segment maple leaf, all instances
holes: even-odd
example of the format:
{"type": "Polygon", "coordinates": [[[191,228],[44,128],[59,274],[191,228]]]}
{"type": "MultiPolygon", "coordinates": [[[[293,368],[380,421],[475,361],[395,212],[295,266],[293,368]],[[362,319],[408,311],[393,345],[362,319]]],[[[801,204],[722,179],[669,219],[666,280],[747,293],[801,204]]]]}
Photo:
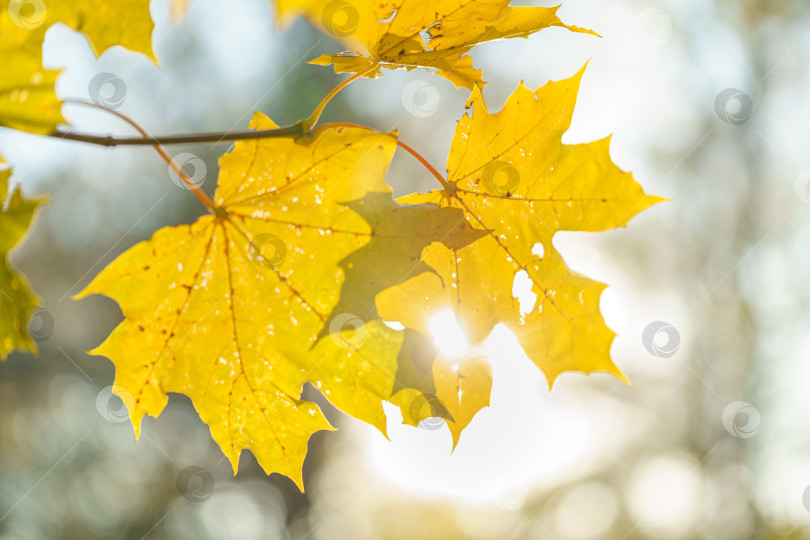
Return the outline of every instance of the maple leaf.
{"type": "Polygon", "coordinates": [[[407,330],[400,356],[397,377],[400,386],[390,401],[399,407],[403,415],[403,423],[417,427],[420,422],[432,418],[445,419],[451,433],[454,449],[458,444],[461,432],[469,425],[475,415],[483,408],[489,406],[492,378],[491,368],[485,359],[467,354],[451,357],[439,353],[428,338],[413,330],[407,330]]]}
{"type": "Polygon", "coordinates": [[[532,93],[521,83],[498,114],[488,112],[479,87],[474,90],[467,107],[474,108],[458,122],[448,161],[448,184],[445,189],[404,197],[401,202],[413,203],[436,202],[439,206],[461,208],[473,225],[490,231],[486,237],[456,251],[433,243],[422,257],[443,279],[425,273],[378,296],[378,308],[385,319],[398,321],[408,327],[425,332],[425,313],[451,308],[474,345],[486,338],[497,323],[504,323],[512,330],[530,358],[542,369],[551,385],[562,371],[604,371],[623,377],[610,358],[609,350],[615,334],[606,326],[599,309],[599,299],[605,285],[570,271],[551,241],[557,231],[600,231],[626,225],[631,217],[663,199],[646,195],[630,174],[620,170],[610,159],[609,138],[586,144],[565,145],[561,139],[570,124],[583,71],[568,80],[552,82],[532,93]],[[537,300],[531,310],[522,314],[518,300],[513,297],[513,282],[518,272],[526,272],[537,300]]]}
{"type": "MultiPolygon", "coordinates": [[[[29,0],[0,0],[0,56],[3,60],[3,68],[0,72],[0,126],[44,134],[52,132],[57,124],[65,122],[60,111],[61,104],[56,96],[54,86],[58,72],[42,68],[42,46],[47,29],[57,23],[62,23],[86,35],[93,50],[98,56],[114,45],[121,45],[132,51],[139,52],[156,61],[151,42],[153,25],[149,11],[149,0],[82,0],[51,2],[33,2],[29,0]]],[[[173,0],[174,12],[178,14],[185,8],[185,0],[173,0]]]]}
{"type": "Polygon", "coordinates": [[[440,358],[433,365],[433,372],[436,389],[436,395],[448,410],[450,418],[447,422],[453,441],[453,449],[457,446],[461,433],[470,423],[475,415],[482,409],[489,406],[492,383],[492,372],[489,363],[481,357],[475,357],[456,359],[440,358]]]}
{"type": "MultiPolygon", "coordinates": [[[[390,192],[371,193],[362,199],[348,202],[347,206],[363,218],[371,226],[372,238],[366,245],[341,260],[339,264],[344,271],[346,278],[342,286],[342,294],[329,317],[329,321],[341,313],[356,313],[366,320],[379,318],[376,307],[376,295],[424,272],[434,272],[421,258],[423,250],[435,241],[451,249],[458,249],[486,235],[486,231],[476,229],[468,223],[462,210],[455,208],[440,208],[434,204],[400,205],[393,201],[390,192]]],[[[325,335],[326,329],[320,335],[325,335]]]]}
{"type": "Polygon", "coordinates": [[[43,69],[41,58],[41,37],[38,46],[31,46],[31,31],[13,22],[6,3],[0,2],[0,58],[2,58],[2,70],[0,70],[0,126],[43,134],[52,132],[57,124],[65,122],[60,112],[61,104],[56,95],[54,87],[58,72],[43,69]]]}
{"type": "Polygon", "coordinates": [[[0,156],[0,257],[2,261],[0,268],[0,360],[4,359],[13,350],[37,353],[37,346],[30,336],[27,327],[28,317],[38,303],[25,278],[9,264],[9,253],[21,242],[30,228],[39,207],[47,201],[43,198],[25,199],[19,187],[9,193],[9,178],[11,173],[0,156]]]}
{"type": "Polygon", "coordinates": [[[555,26],[586,33],[592,32],[562,23],[556,14],[558,8],[528,7],[509,7],[510,0],[441,0],[434,2],[419,0],[385,0],[381,2],[369,0],[276,0],[281,18],[289,20],[296,15],[302,14],[315,24],[360,52],[346,52],[334,55],[323,55],[310,63],[321,65],[333,65],[337,73],[367,72],[366,76],[378,76],[381,67],[414,69],[418,67],[436,68],[439,74],[457,86],[472,89],[475,83],[481,83],[482,73],[474,67],[468,52],[477,44],[503,38],[524,37],[543,29],[555,26]]]}
{"type": "MultiPolygon", "coordinates": [[[[434,271],[421,260],[421,252],[435,241],[454,249],[469,244],[487,233],[471,227],[459,209],[439,208],[434,204],[400,205],[394,202],[390,192],[369,193],[364,198],[344,204],[368,222],[371,232],[370,240],[361,248],[344,257],[339,263],[345,275],[339,300],[327,317],[327,322],[319,334],[319,340],[344,325],[357,331],[354,325],[379,320],[375,300],[379,293],[424,272],[434,271]]],[[[407,387],[419,394],[432,391],[432,383],[401,378],[402,364],[414,362],[412,343],[414,339],[427,339],[412,332],[393,332],[378,324],[360,331],[366,344],[362,355],[344,356],[333,354],[334,360],[320,364],[310,372],[310,380],[318,387],[324,387],[338,373],[352,375],[355,392],[345,392],[334,396],[331,401],[344,412],[370,423],[386,434],[386,421],[381,401],[390,401],[393,395],[407,387]],[[375,332],[371,339],[367,339],[366,332],[375,332]],[[373,366],[368,359],[373,358],[373,366]]],[[[348,336],[349,343],[357,340],[358,336],[348,336]]]]}
{"type": "Polygon", "coordinates": [[[96,55],[100,55],[113,46],[120,45],[131,51],[142,53],[151,59],[157,61],[153,51],[151,38],[153,27],[148,0],[75,0],[68,2],[48,2],[42,29],[46,28],[57,22],[63,23],[72,29],[79,31],[86,35],[90,44],[96,55]]]}
{"type": "MultiPolygon", "coordinates": [[[[301,486],[301,470],[310,434],[330,427],[315,404],[299,400],[303,383],[310,381],[337,407],[385,430],[382,402],[394,393],[397,360],[404,336],[376,320],[365,321],[350,313],[332,313],[344,294],[343,307],[367,306],[374,303],[374,293],[388,282],[372,276],[380,270],[405,277],[415,262],[411,256],[397,255],[404,268],[397,269],[384,260],[393,245],[415,257],[434,240],[431,231],[454,238],[453,229],[469,236],[469,228],[459,211],[426,205],[410,210],[394,204],[384,178],[395,148],[395,137],[360,128],[328,128],[305,140],[273,139],[237,143],[233,151],[220,159],[221,171],[215,196],[216,214],[202,217],[194,225],[163,228],[149,241],[136,245],[101,272],[78,298],[97,293],[116,299],[126,319],[94,353],[109,357],[117,367],[115,384],[129,411],[137,435],[144,415],[158,416],[167,403],[167,391],[187,394],[236,470],[241,449],[250,449],[267,472],[282,472],[301,486]],[[404,222],[398,215],[432,211],[444,217],[426,220],[414,236],[395,228],[404,222]],[[355,264],[372,255],[376,251],[381,266],[369,270],[369,279],[346,278],[345,273],[359,271],[355,264]],[[350,255],[367,245],[373,251],[352,260],[350,255]]],[[[278,127],[258,112],[250,127],[264,130],[278,127]]]]}

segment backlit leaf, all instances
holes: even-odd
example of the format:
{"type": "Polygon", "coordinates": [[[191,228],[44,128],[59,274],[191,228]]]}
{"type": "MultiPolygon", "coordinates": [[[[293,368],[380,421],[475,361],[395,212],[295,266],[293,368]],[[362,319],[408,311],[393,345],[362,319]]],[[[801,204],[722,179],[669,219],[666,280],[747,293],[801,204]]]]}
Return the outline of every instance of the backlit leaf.
{"type": "MultiPolygon", "coordinates": [[[[389,399],[398,388],[396,373],[404,332],[394,332],[377,319],[373,307],[375,294],[390,283],[427,270],[417,263],[423,247],[444,236],[449,246],[476,238],[458,210],[425,205],[410,209],[394,204],[384,178],[396,145],[393,136],[357,128],[330,128],[308,140],[274,139],[237,143],[233,152],[223,157],[215,201],[218,213],[201,218],[193,225],[160,229],[150,241],[136,245],[105,269],[79,296],[102,293],[118,301],[126,319],[94,353],[110,357],[117,369],[115,385],[123,390],[136,433],[145,415],[157,416],[166,407],[168,391],[187,394],[236,470],[241,449],[250,448],[267,472],[282,472],[301,485],[301,470],[310,434],[329,427],[315,404],[299,401],[303,384],[310,381],[337,407],[384,430],[383,400],[389,399]],[[415,214],[425,218],[421,225],[403,231],[402,216],[415,214]],[[357,277],[362,261],[372,262],[357,277]]],[[[251,127],[270,130],[276,125],[258,113],[251,127]]]]}
{"type": "MultiPolygon", "coordinates": [[[[55,94],[54,85],[58,72],[42,68],[42,47],[46,31],[59,22],[86,35],[93,50],[99,55],[117,44],[155,60],[151,39],[153,25],[149,10],[149,0],[77,0],[73,1],[15,0],[0,0],[0,56],[2,63],[0,74],[0,126],[40,133],[51,133],[58,124],[65,122],[59,109],[61,105],[55,94]]],[[[184,0],[174,0],[173,6],[177,15],[186,7],[184,0]]]]}
{"type": "Polygon", "coordinates": [[[558,231],[599,231],[625,226],[631,217],[662,199],[645,194],[629,173],[622,172],[609,158],[609,138],[586,144],[566,145],[560,140],[570,125],[582,72],[573,78],[550,83],[533,93],[521,84],[498,114],[488,112],[479,88],[475,89],[468,105],[474,110],[459,121],[448,160],[449,188],[406,197],[401,202],[416,203],[433,202],[443,207],[461,208],[474,226],[491,231],[486,237],[456,251],[433,243],[422,257],[440,275],[423,274],[381,295],[378,304],[382,316],[423,332],[427,331],[425,314],[452,308],[471,342],[478,344],[486,338],[497,323],[505,323],[515,334],[529,357],[543,370],[550,384],[564,371],[605,371],[623,377],[608,355],[614,334],[606,325],[599,309],[599,299],[605,285],[570,271],[551,241],[558,231]],[[512,288],[518,272],[527,277],[537,300],[530,310],[523,314],[512,288]]]}
{"type": "Polygon", "coordinates": [[[470,423],[475,415],[482,409],[489,406],[492,383],[492,369],[485,359],[478,357],[468,358],[439,358],[434,364],[433,371],[436,388],[436,394],[448,411],[450,418],[447,423],[451,433],[454,447],[458,444],[461,433],[470,423]]]}
{"type": "Polygon", "coordinates": [[[28,332],[27,323],[30,315],[39,302],[31,291],[26,279],[12,267],[9,261],[9,253],[20,244],[31,226],[39,207],[46,201],[42,198],[28,199],[24,198],[19,187],[9,193],[9,179],[11,172],[0,159],[0,258],[1,262],[0,267],[0,360],[4,359],[11,351],[37,352],[37,347],[28,332]]]}
{"type": "Polygon", "coordinates": [[[474,67],[468,52],[477,44],[503,38],[524,37],[543,29],[556,26],[579,32],[591,32],[565,24],[556,16],[557,8],[531,7],[512,7],[509,0],[441,0],[430,2],[419,0],[386,0],[381,2],[369,0],[276,0],[281,16],[287,20],[296,15],[304,15],[314,24],[351,47],[351,51],[333,55],[323,55],[311,63],[334,66],[336,73],[351,73],[369,70],[367,76],[377,76],[381,67],[414,69],[418,67],[436,68],[439,74],[460,87],[472,89],[473,85],[481,82],[481,72],[474,67]]]}
{"type": "Polygon", "coordinates": [[[475,415],[483,408],[489,406],[492,378],[491,367],[485,359],[468,353],[452,356],[440,354],[425,337],[411,330],[402,349],[397,377],[402,385],[390,401],[400,408],[403,416],[403,423],[416,427],[426,420],[429,427],[438,427],[436,419],[443,419],[447,424],[451,433],[454,449],[458,443],[461,433],[470,423],[475,415]]]}
{"type": "Polygon", "coordinates": [[[0,55],[3,63],[0,72],[0,126],[40,133],[48,133],[53,131],[57,124],[64,122],[61,112],[61,104],[56,95],[54,87],[58,72],[42,69],[41,35],[38,42],[32,35],[33,31],[14,23],[7,8],[0,10],[0,55]]]}

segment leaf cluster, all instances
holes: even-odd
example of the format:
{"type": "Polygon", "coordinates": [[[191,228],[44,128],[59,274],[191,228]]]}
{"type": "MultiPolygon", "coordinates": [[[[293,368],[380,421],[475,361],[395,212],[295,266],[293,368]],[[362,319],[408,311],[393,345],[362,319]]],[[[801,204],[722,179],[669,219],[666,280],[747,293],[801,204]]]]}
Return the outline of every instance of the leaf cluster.
{"type": "MultiPolygon", "coordinates": [[[[614,336],[600,315],[599,300],[605,285],[570,271],[551,241],[558,231],[601,231],[626,225],[630,218],[661,199],[646,195],[633,178],[610,161],[609,139],[571,146],[561,143],[572,117],[583,72],[532,91],[521,84],[498,113],[489,112],[483,96],[483,73],[473,66],[470,49],[489,40],[526,36],[552,26],[588,34],[592,32],[563,24],[554,8],[511,7],[508,0],[385,0],[276,0],[282,21],[302,16],[346,45],[349,51],[319,57],[311,62],[353,75],[337,87],[298,129],[281,128],[258,112],[249,126],[259,136],[240,140],[221,159],[217,190],[211,200],[178,168],[183,184],[207,206],[210,213],[191,224],[163,228],[110,263],[76,298],[102,293],[119,303],[125,319],[93,353],[108,357],[116,366],[115,393],[123,398],[137,435],[145,415],[159,416],[172,392],[187,394],[236,471],[241,450],[250,449],[266,471],[283,473],[303,488],[302,467],[311,434],[331,427],[316,404],[301,399],[303,384],[312,384],[337,408],[386,432],[385,401],[400,407],[404,422],[415,426],[431,416],[445,419],[456,443],[477,412],[488,405],[493,373],[487,360],[470,351],[438,352],[428,337],[431,318],[450,311],[474,346],[484,341],[496,325],[505,324],[551,383],[562,373],[604,371],[623,378],[608,353],[614,336]],[[336,93],[358,77],[381,77],[383,69],[427,69],[471,92],[467,112],[458,122],[443,176],[393,133],[347,123],[318,124],[321,111],[336,93]],[[394,200],[385,179],[395,151],[407,151],[422,161],[437,181],[435,190],[394,200]],[[530,281],[534,305],[523,306],[512,292],[518,275],[530,281]]],[[[54,84],[58,74],[41,68],[41,47],[45,29],[58,22],[84,32],[98,53],[118,44],[151,57],[148,0],[49,3],[42,12],[20,0],[0,1],[0,57],[0,126],[43,134],[56,134],[63,121],[54,84]]],[[[25,200],[17,189],[7,196],[9,171],[0,173],[0,257],[0,358],[12,350],[35,351],[21,314],[37,303],[26,282],[8,263],[9,251],[20,242],[42,200],[25,200]]],[[[186,2],[176,2],[174,9],[181,15],[186,2]]]]}

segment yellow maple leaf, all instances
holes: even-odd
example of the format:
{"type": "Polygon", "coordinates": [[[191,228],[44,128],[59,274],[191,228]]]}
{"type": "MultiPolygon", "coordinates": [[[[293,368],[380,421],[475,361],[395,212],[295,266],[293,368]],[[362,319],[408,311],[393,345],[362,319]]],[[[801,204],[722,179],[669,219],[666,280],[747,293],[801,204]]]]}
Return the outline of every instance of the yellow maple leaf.
{"type": "MultiPolygon", "coordinates": [[[[108,49],[118,44],[134,52],[139,52],[156,61],[151,39],[153,24],[149,10],[149,0],[76,0],[68,2],[48,2],[41,28],[46,28],[58,22],[63,24],[86,35],[91,46],[97,55],[103,54],[108,49]]],[[[28,4],[31,0],[10,0],[14,3],[28,4]]]]}
{"type": "MultiPolygon", "coordinates": [[[[250,449],[267,472],[282,472],[301,486],[301,470],[310,434],[330,427],[315,404],[299,401],[303,383],[310,381],[342,410],[386,430],[382,402],[395,393],[397,361],[404,334],[388,329],[373,313],[374,297],[395,275],[378,278],[380,272],[395,272],[386,257],[398,245],[401,280],[416,264],[422,248],[438,234],[469,230],[461,212],[424,205],[415,210],[439,212],[444,218],[433,223],[428,219],[414,234],[396,229],[412,212],[394,204],[384,178],[395,148],[395,137],[360,128],[328,128],[306,140],[272,139],[237,143],[232,153],[223,156],[215,199],[216,214],[200,218],[194,225],[163,228],[149,241],[136,245],[100,273],[78,298],[99,292],[118,301],[126,319],[94,353],[109,357],[116,366],[115,386],[128,408],[137,434],[145,415],[158,416],[167,403],[167,391],[187,394],[236,470],[241,449],[250,449]],[[364,270],[366,278],[348,278],[368,255],[349,256],[366,246],[378,255],[381,266],[364,270]],[[357,311],[373,309],[363,316],[334,310],[336,306],[357,311]]],[[[277,126],[258,112],[250,127],[266,130],[277,126]]]]}
{"type": "MultiPolygon", "coordinates": [[[[358,330],[355,326],[363,321],[379,320],[375,301],[377,294],[422,273],[434,271],[420,258],[424,248],[436,241],[452,249],[468,244],[487,233],[470,226],[459,209],[441,208],[431,204],[402,206],[393,202],[391,192],[371,192],[362,199],[344,204],[368,222],[371,235],[367,244],[342,259],[338,264],[344,272],[340,298],[327,317],[328,324],[320,332],[319,339],[345,326],[353,335],[344,338],[350,343],[362,338],[365,344],[361,355],[350,356],[331,353],[332,361],[321,363],[310,372],[310,380],[318,387],[326,387],[337,377],[350,376],[355,391],[339,393],[331,399],[342,411],[372,424],[386,434],[386,421],[381,401],[391,401],[392,396],[407,388],[420,395],[434,391],[432,381],[408,378],[401,371],[404,365],[413,364],[424,349],[425,338],[413,332],[392,332],[377,323],[358,330]],[[421,343],[419,349],[412,346],[417,340],[421,343]]],[[[323,349],[323,343],[318,343],[318,350],[323,349]]]]}
{"type": "Polygon", "coordinates": [[[403,423],[415,427],[425,420],[439,418],[445,420],[452,435],[453,449],[457,446],[462,431],[467,427],[478,412],[489,405],[492,382],[492,373],[490,365],[484,358],[468,354],[450,357],[437,351],[424,336],[410,329],[405,338],[399,363],[398,381],[402,383],[397,392],[390,401],[399,407],[403,415],[403,423]]]}
{"type": "Polygon", "coordinates": [[[322,65],[333,65],[337,73],[367,72],[365,76],[377,76],[381,67],[414,69],[418,67],[436,68],[438,73],[460,87],[472,89],[474,84],[481,82],[481,72],[473,67],[472,58],[467,54],[476,44],[503,38],[525,37],[542,29],[555,26],[578,32],[592,32],[563,24],[556,14],[558,8],[528,7],[510,7],[510,0],[441,0],[434,2],[419,0],[276,0],[281,18],[287,21],[298,15],[304,15],[313,23],[359,52],[347,52],[334,55],[324,55],[310,63],[322,65]]]}
{"type": "Polygon", "coordinates": [[[0,266],[0,360],[4,359],[13,350],[28,352],[37,352],[37,347],[28,332],[27,325],[29,316],[38,303],[25,278],[9,264],[9,253],[21,242],[31,226],[39,207],[47,201],[42,198],[24,199],[19,187],[9,193],[9,178],[11,174],[0,156],[0,258],[2,262],[0,266]]]}
{"type": "Polygon", "coordinates": [[[54,87],[58,72],[43,69],[41,57],[41,35],[38,43],[32,45],[32,31],[14,22],[6,4],[0,1],[0,31],[0,56],[3,65],[0,71],[0,126],[43,134],[52,132],[57,124],[64,122],[61,112],[61,104],[56,95],[54,87]]]}
{"type": "MultiPolygon", "coordinates": [[[[99,56],[112,46],[119,45],[132,51],[139,52],[156,61],[151,42],[153,25],[149,10],[149,0],[84,0],[49,2],[41,0],[0,0],[0,56],[3,64],[0,73],[0,126],[40,133],[51,133],[57,124],[64,122],[60,109],[61,104],[55,94],[54,85],[58,72],[42,68],[42,46],[46,31],[55,24],[61,23],[86,35],[95,53],[99,56]]],[[[184,0],[174,0],[175,15],[185,8],[184,0]]]]}
{"type": "Polygon", "coordinates": [[[489,363],[481,357],[471,357],[458,359],[440,358],[434,363],[433,371],[436,388],[436,394],[448,411],[450,418],[447,422],[453,441],[453,448],[457,446],[461,433],[470,423],[475,415],[482,409],[489,406],[492,383],[492,372],[489,363]]]}
{"type": "Polygon", "coordinates": [[[462,209],[472,224],[490,231],[486,237],[456,251],[434,243],[426,249],[423,258],[439,275],[423,274],[378,296],[378,307],[383,317],[426,332],[425,314],[452,308],[472,343],[481,343],[497,323],[505,323],[514,333],[529,357],[542,369],[551,385],[562,371],[605,371],[623,377],[611,360],[609,350],[615,334],[607,327],[599,310],[599,301],[604,285],[570,271],[551,241],[557,231],[599,231],[624,226],[632,216],[663,199],[646,195],[631,175],[620,170],[609,158],[609,138],[587,144],[565,145],[560,139],[570,126],[582,73],[569,79],[550,83],[533,93],[521,84],[498,114],[488,112],[479,88],[474,89],[469,105],[474,110],[459,121],[448,161],[448,184],[445,189],[400,199],[408,203],[430,202],[462,209]],[[513,283],[518,272],[525,272],[538,299],[528,313],[521,313],[518,300],[513,297],[513,283]]]}

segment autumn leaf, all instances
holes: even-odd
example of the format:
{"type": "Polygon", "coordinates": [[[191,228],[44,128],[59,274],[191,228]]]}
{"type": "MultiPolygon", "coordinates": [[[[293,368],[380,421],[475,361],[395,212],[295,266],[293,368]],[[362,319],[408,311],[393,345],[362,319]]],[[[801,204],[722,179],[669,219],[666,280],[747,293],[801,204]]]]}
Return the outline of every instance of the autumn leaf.
{"type": "Polygon", "coordinates": [[[407,330],[399,360],[397,379],[400,384],[396,393],[390,401],[401,409],[404,424],[416,427],[423,421],[433,418],[440,418],[446,421],[452,436],[453,448],[457,446],[462,431],[467,427],[478,412],[489,405],[492,382],[492,369],[485,359],[470,353],[458,351],[454,356],[439,353],[428,338],[413,330],[407,330]]]}
{"type": "MultiPolygon", "coordinates": [[[[60,111],[61,104],[55,94],[54,84],[59,72],[42,69],[42,46],[46,31],[56,23],[61,23],[86,35],[92,48],[98,56],[117,44],[135,52],[139,52],[156,61],[151,42],[153,25],[149,10],[149,0],[84,0],[49,2],[25,0],[0,0],[0,56],[4,65],[0,75],[0,126],[44,134],[52,132],[57,124],[65,122],[60,111]]],[[[185,7],[184,0],[174,0],[174,13],[179,14],[185,7]]]]}
{"type": "Polygon", "coordinates": [[[551,385],[563,371],[604,371],[623,377],[608,353],[615,334],[607,327],[598,307],[604,285],[570,271],[551,241],[558,231],[601,231],[626,225],[631,217],[662,199],[646,195],[629,173],[622,172],[609,158],[609,138],[587,144],[563,145],[561,137],[569,129],[582,72],[570,79],[550,83],[533,93],[521,84],[498,114],[488,112],[479,87],[474,90],[468,105],[473,111],[459,120],[448,161],[448,184],[445,189],[404,197],[400,202],[415,203],[434,202],[443,207],[461,208],[473,226],[491,231],[486,237],[458,250],[435,244],[428,247],[422,257],[441,277],[425,273],[378,296],[378,307],[383,318],[396,321],[422,332],[426,332],[426,314],[452,309],[473,344],[481,343],[497,323],[504,323],[513,331],[528,356],[542,369],[551,385]],[[519,272],[529,280],[537,302],[522,313],[520,303],[513,295],[513,284],[519,272]]]}
{"type": "MultiPolygon", "coordinates": [[[[390,192],[371,193],[362,199],[348,202],[347,206],[363,218],[371,227],[372,237],[366,245],[350,254],[338,263],[345,273],[340,300],[331,313],[329,321],[341,313],[355,313],[367,320],[379,318],[376,307],[376,295],[424,272],[434,272],[421,258],[423,250],[434,242],[438,242],[452,249],[458,249],[486,235],[486,231],[475,229],[465,219],[463,211],[457,208],[440,208],[434,204],[401,205],[394,202],[390,192]]],[[[320,333],[325,336],[326,329],[320,333]]]]}
{"type": "Polygon", "coordinates": [[[304,15],[314,24],[351,47],[353,51],[332,55],[324,55],[310,63],[321,65],[333,65],[336,73],[351,73],[364,72],[366,76],[377,76],[381,67],[414,69],[418,67],[436,68],[439,74],[457,86],[471,89],[482,80],[482,72],[474,67],[468,52],[477,44],[502,38],[525,37],[542,29],[555,26],[578,32],[592,32],[564,24],[556,15],[558,8],[528,7],[510,7],[510,0],[474,0],[425,2],[421,0],[374,1],[368,0],[276,0],[282,20],[289,20],[298,15],[304,15]]]}
{"type": "MultiPolygon", "coordinates": [[[[236,470],[241,449],[250,448],[266,471],[285,474],[302,486],[301,470],[310,434],[330,427],[315,404],[299,400],[303,383],[310,382],[342,410],[385,430],[382,401],[390,398],[396,387],[396,365],[404,334],[387,328],[380,320],[364,320],[351,313],[333,313],[343,294],[346,308],[373,304],[375,292],[398,274],[404,279],[413,268],[423,247],[433,242],[432,232],[452,238],[470,233],[460,212],[423,204],[415,212],[435,212],[445,217],[427,220],[415,236],[394,227],[411,211],[393,203],[385,175],[395,148],[395,137],[360,128],[328,128],[307,140],[273,139],[237,143],[233,152],[221,158],[221,172],[215,198],[216,214],[200,218],[194,225],[164,228],[151,239],[132,248],[99,274],[78,298],[99,292],[118,301],[126,319],[94,353],[109,357],[117,367],[115,386],[121,389],[137,434],[145,415],[157,416],[166,405],[168,391],[187,394],[236,470]],[[370,268],[366,279],[347,279],[346,274],[357,271],[351,254],[371,245],[382,265],[370,268]],[[396,268],[384,260],[392,243],[411,256],[398,255],[403,268],[396,268]],[[373,274],[383,270],[392,274],[381,280],[373,274]]],[[[251,127],[263,130],[277,126],[258,112],[251,127]]]]}
{"type": "Polygon", "coordinates": [[[414,396],[433,391],[432,382],[403,378],[401,371],[404,363],[413,363],[416,351],[410,345],[414,339],[428,339],[411,332],[394,332],[379,323],[375,300],[378,293],[424,272],[434,272],[420,259],[423,249],[436,241],[454,249],[468,244],[487,233],[472,228],[458,209],[440,208],[433,204],[415,205],[400,205],[394,202],[389,191],[369,193],[364,198],[344,204],[368,222],[371,232],[370,239],[363,247],[349,254],[338,263],[345,273],[339,300],[327,317],[327,321],[318,336],[322,342],[327,335],[345,327],[356,334],[344,338],[349,344],[363,339],[364,345],[360,353],[348,356],[337,351],[331,353],[332,361],[319,363],[310,373],[310,379],[320,388],[337,376],[351,375],[354,392],[346,392],[327,397],[344,412],[370,423],[386,434],[386,421],[381,401],[391,401],[392,396],[407,387],[415,391],[414,396]]]}
{"type": "MultiPolygon", "coordinates": [[[[156,61],[151,38],[153,27],[148,0],[85,0],[66,2],[48,2],[42,27],[48,27],[57,22],[61,22],[71,28],[85,34],[96,55],[100,55],[113,46],[120,45],[131,51],[141,53],[156,61]]],[[[17,0],[24,4],[26,0],[17,0]]]]}
{"type": "Polygon", "coordinates": [[[25,199],[19,187],[9,193],[9,179],[11,172],[0,157],[0,257],[2,261],[0,268],[0,360],[4,360],[11,351],[37,352],[37,347],[28,332],[27,325],[29,315],[37,305],[38,300],[31,291],[26,279],[12,267],[9,261],[9,253],[20,244],[30,228],[39,207],[46,202],[43,198],[25,199]]]}
{"type": "Polygon", "coordinates": [[[0,57],[2,59],[2,70],[0,70],[0,126],[43,134],[52,132],[57,124],[64,122],[61,112],[61,104],[56,95],[54,87],[58,72],[43,69],[41,57],[41,36],[37,47],[31,44],[31,31],[13,22],[6,3],[2,3],[0,11],[0,57]]]}
{"type": "Polygon", "coordinates": [[[490,365],[484,358],[475,356],[466,358],[447,358],[441,357],[434,362],[433,371],[436,388],[436,394],[448,411],[450,418],[447,422],[453,441],[453,448],[457,446],[461,433],[470,423],[476,414],[482,409],[489,406],[492,383],[492,373],[490,365]]]}

